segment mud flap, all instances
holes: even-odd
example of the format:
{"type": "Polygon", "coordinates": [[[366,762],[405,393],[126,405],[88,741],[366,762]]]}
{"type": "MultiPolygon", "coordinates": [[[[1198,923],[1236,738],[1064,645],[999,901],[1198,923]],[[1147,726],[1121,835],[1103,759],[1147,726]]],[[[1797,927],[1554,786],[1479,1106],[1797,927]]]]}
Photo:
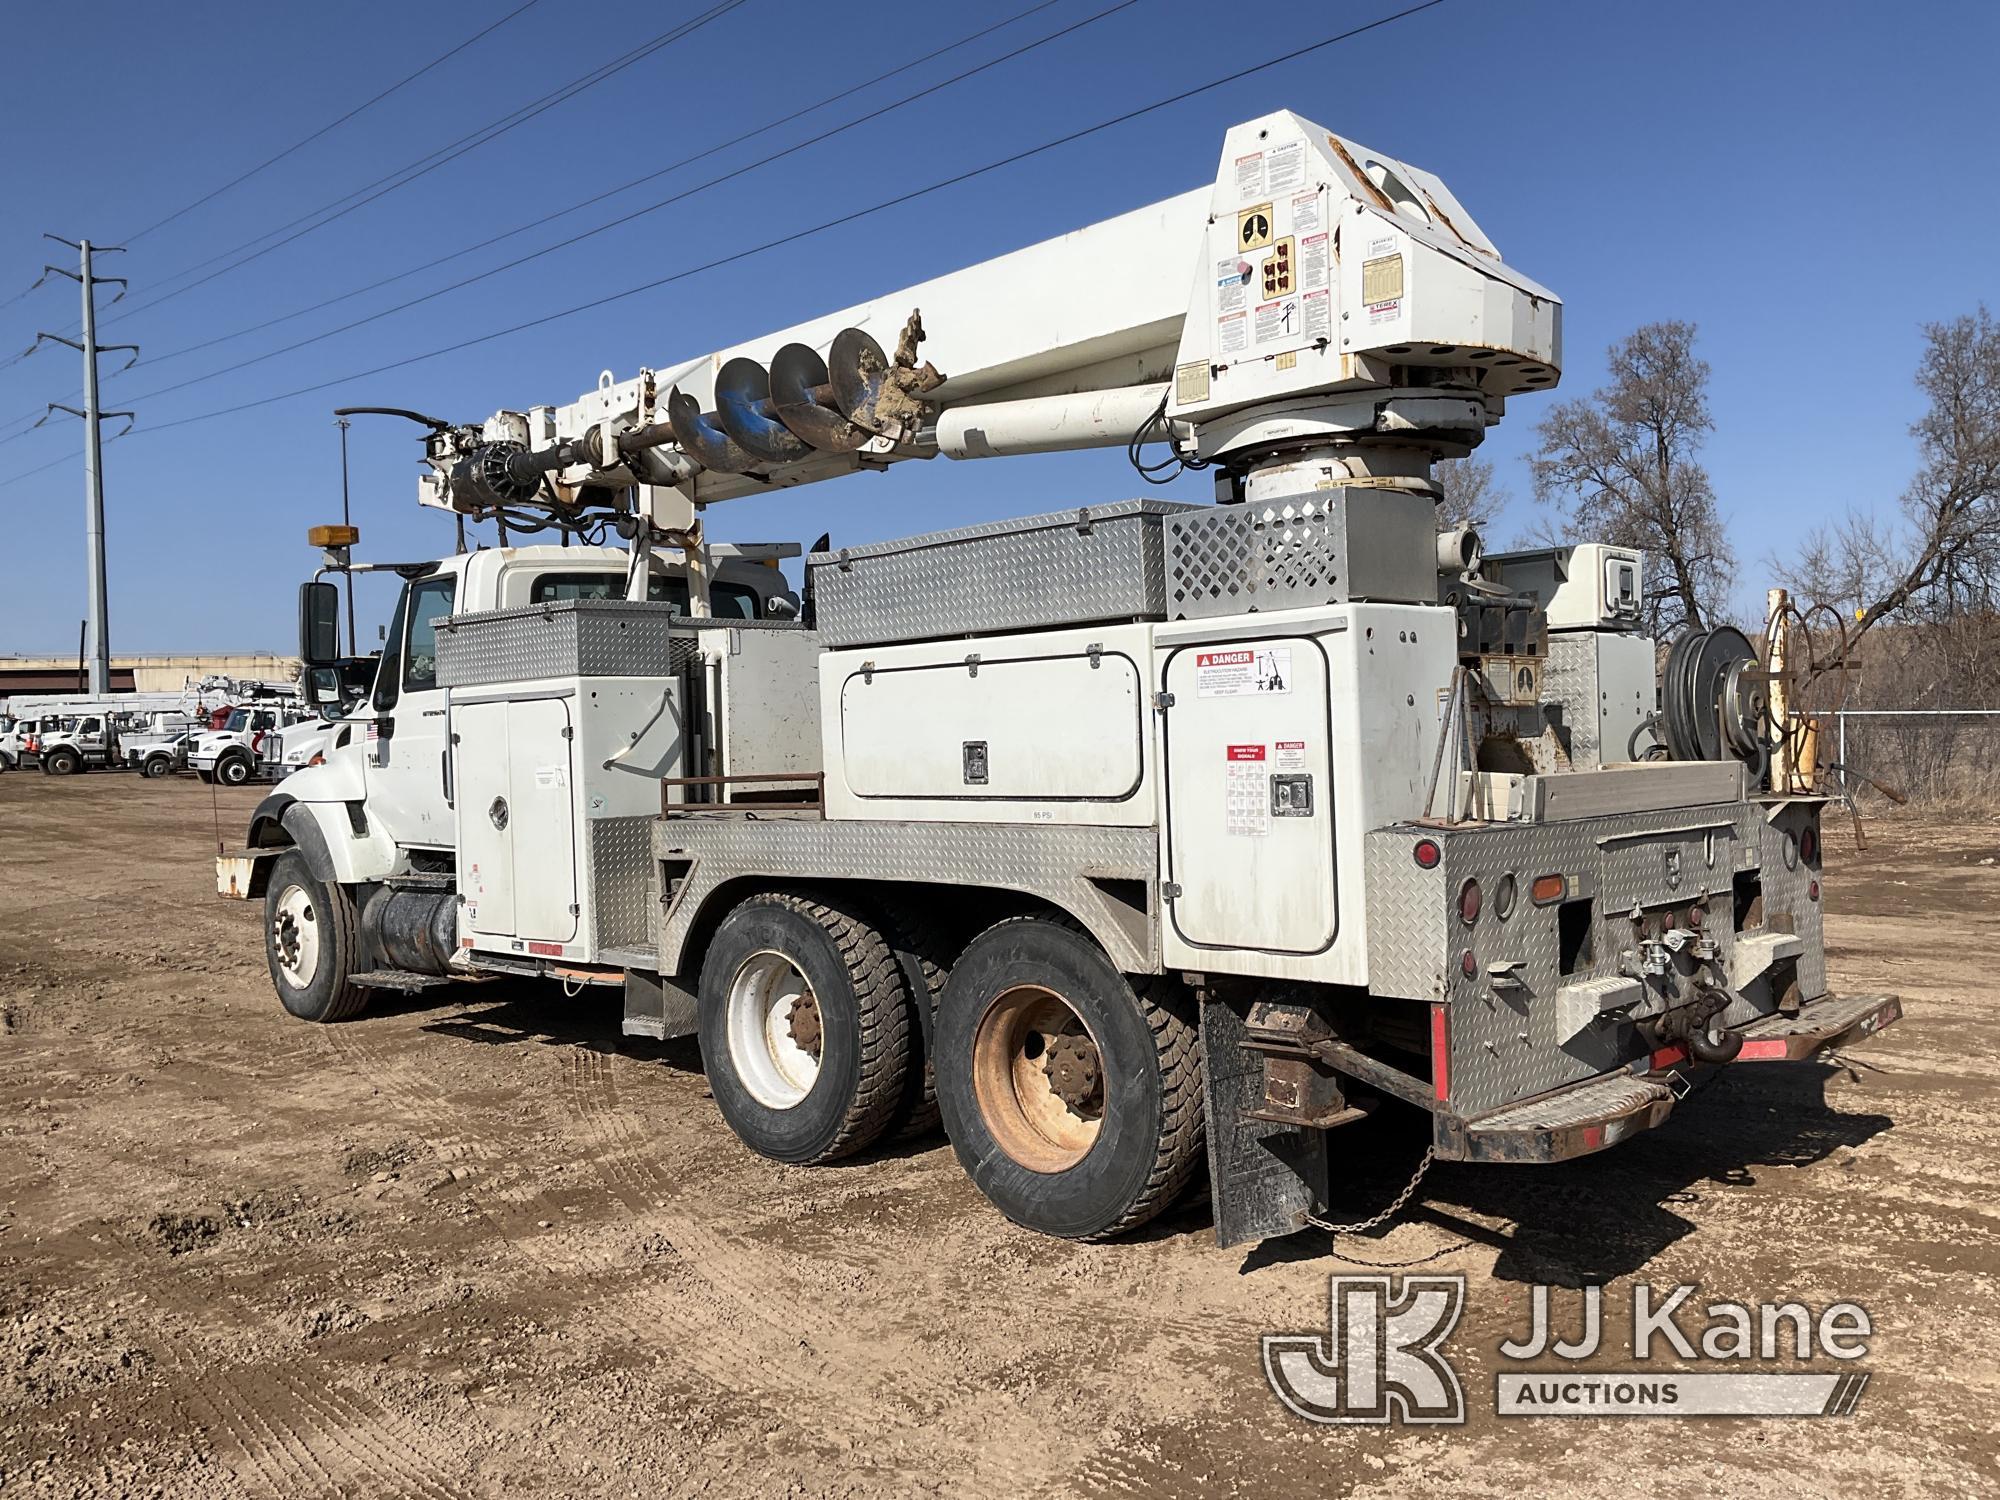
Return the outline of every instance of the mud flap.
{"type": "Polygon", "coordinates": [[[1223,1247],[1291,1234],[1305,1227],[1305,1216],[1324,1205],[1328,1176],[1326,1132],[1248,1119],[1248,1113],[1263,1103],[1263,1057],[1246,1047],[1248,1000],[1237,1005],[1205,995],[1200,1012],[1208,1151],[1217,1244],[1223,1247]]]}

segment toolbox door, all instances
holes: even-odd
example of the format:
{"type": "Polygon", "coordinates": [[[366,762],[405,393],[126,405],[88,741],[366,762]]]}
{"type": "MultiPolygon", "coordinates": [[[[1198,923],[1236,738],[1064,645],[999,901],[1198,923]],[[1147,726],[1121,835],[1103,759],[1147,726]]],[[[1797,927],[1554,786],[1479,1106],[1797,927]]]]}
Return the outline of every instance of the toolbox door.
{"type": "Polygon", "coordinates": [[[510,794],[510,764],[506,702],[453,705],[451,712],[454,795],[457,817],[457,870],[467,928],[475,935],[513,937],[515,919],[510,794]]]}
{"type": "Polygon", "coordinates": [[[1169,914],[1177,934],[1191,946],[1303,955],[1324,952],[1336,939],[1337,918],[1330,760],[1329,665],[1320,644],[1308,637],[1183,645],[1166,658],[1162,683],[1171,700],[1164,715],[1169,914]]]}
{"type": "Polygon", "coordinates": [[[514,893],[515,935],[527,941],[567,942],[575,936],[578,924],[569,701],[548,697],[509,704],[510,796],[514,863],[517,874],[514,893]]]}
{"type": "Polygon", "coordinates": [[[494,938],[563,943],[574,939],[578,925],[569,701],[558,698],[454,704],[451,713],[459,883],[465,902],[465,926],[488,947],[494,938]]]}

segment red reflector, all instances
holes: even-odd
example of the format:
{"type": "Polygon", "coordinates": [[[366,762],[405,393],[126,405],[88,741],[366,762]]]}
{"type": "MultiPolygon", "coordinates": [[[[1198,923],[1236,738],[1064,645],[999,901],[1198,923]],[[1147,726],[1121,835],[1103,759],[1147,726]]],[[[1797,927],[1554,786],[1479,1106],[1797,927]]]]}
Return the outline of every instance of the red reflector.
{"type": "Polygon", "coordinates": [[[1531,887],[1531,899],[1537,905],[1545,905],[1562,900],[1567,891],[1566,878],[1560,874],[1551,874],[1536,878],[1531,887]]]}
{"type": "Polygon", "coordinates": [[[528,950],[531,954],[561,957],[565,949],[561,943],[541,942],[530,941],[527,945],[528,950]]]}
{"type": "Polygon", "coordinates": [[[1477,973],[1477,962],[1471,950],[1467,949],[1462,954],[1460,962],[1461,973],[1468,977],[1474,977],[1477,973]]]}
{"type": "Polygon", "coordinates": [[[1683,1046],[1673,1045],[1655,1051],[1650,1057],[1650,1066],[1655,1071],[1669,1067],[1686,1060],[1688,1054],[1683,1046]]]}
{"type": "Polygon", "coordinates": [[[1735,1060],[1740,1061],[1773,1060],[1784,1060],[1787,1056],[1787,1043],[1782,1039],[1769,1039],[1756,1041],[1746,1041],[1742,1046],[1735,1060]]]}
{"type": "Polygon", "coordinates": [[[1432,1005],[1431,1026],[1431,1048],[1435,1098],[1442,1101],[1449,1097],[1449,1033],[1447,1008],[1441,1004],[1432,1005]]]}
{"type": "Polygon", "coordinates": [[[1413,847],[1413,856],[1417,864],[1423,869],[1432,869],[1437,867],[1441,859],[1441,849],[1437,843],[1429,839],[1421,839],[1413,847]]]}
{"type": "Polygon", "coordinates": [[[1482,909],[1482,891],[1476,879],[1467,879],[1461,887],[1459,894],[1459,912],[1462,920],[1468,927],[1476,924],[1482,909]]]}
{"type": "Polygon", "coordinates": [[[1816,903],[1820,900],[1820,883],[1816,880],[1812,880],[1809,885],[1809,899],[1816,903]]]}

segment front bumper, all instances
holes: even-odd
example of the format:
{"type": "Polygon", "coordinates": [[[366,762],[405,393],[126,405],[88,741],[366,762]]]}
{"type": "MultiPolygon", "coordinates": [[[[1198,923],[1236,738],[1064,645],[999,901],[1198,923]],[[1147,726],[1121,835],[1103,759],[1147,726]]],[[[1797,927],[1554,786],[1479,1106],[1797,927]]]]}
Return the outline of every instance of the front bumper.
{"type": "MultiPolygon", "coordinates": [[[[1709,1067],[1691,1062],[1680,1047],[1656,1052],[1629,1070],[1605,1075],[1468,1119],[1441,1112],[1434,1116],[1434,1150],[1441,1159],[1501,1162],[1554,1162],[1596,1152],[1663,1123],[1709,1067]]],[[[1738,1029],[1745,1040],[1735,1062],[1799,1061],[1824,1050],[1864,1039],[1901,1018],[1902,1006],[1898,996],[1825,997],[1803,1005],[1796,1014],[1771,1013],[1738,1029]]]]}

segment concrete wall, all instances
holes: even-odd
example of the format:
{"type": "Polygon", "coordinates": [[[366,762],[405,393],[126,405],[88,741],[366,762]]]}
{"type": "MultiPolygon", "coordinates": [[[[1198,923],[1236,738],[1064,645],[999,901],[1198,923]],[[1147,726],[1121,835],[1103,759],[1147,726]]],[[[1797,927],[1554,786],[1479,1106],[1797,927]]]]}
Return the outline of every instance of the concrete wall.
{"type": "MultiPolygon", "coordinates": [[[[179,692],[190,678],[197,680],[214,674],[250,680],[281,682],[296,679],[300,667],[296,658],[265,654],[211,655],[184,655],[135,656],[113,655],[111,663],[114,683],[122,687],[129,676],[131,690],[142,692],[179,692]]],[[[75,659],[56,656],[0,656],[0,698],[12,691],[69,691],[77,680],[75,659]],[[53,678],[60,680],[58,688],[30,687],[29,683],[53,678]]]]}

